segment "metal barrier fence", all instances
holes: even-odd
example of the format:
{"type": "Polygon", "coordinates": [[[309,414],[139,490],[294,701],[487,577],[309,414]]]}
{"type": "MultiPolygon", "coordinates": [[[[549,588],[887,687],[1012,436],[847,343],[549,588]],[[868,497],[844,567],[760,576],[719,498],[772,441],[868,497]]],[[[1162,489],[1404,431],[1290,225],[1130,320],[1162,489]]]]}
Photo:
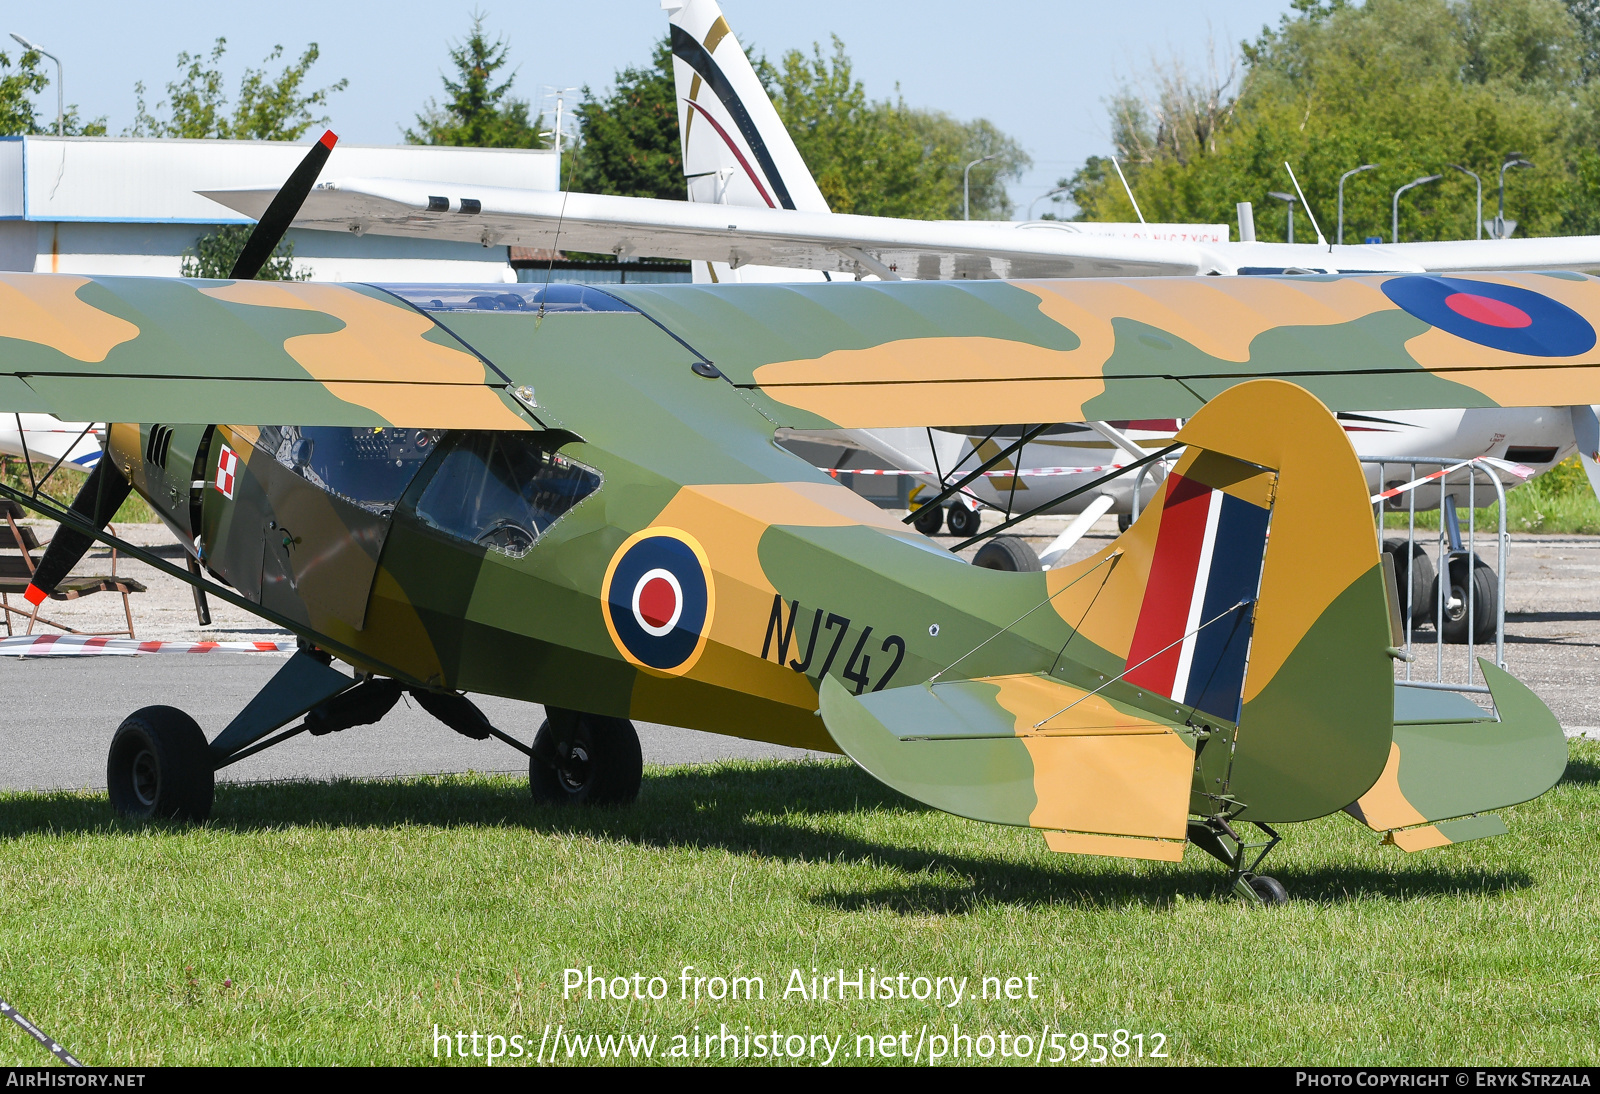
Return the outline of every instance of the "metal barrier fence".
{"type": "Polygon", "coordinates": [[[1415,659],[1405,663],[1403,682],[1412,687],[1487,693],[1476,669],[1477,649],[1486,646],[1492,622],[1494,664],[1504,668],[1505,590],[1508,547],[1505,485],[1493,464],[1478,459],[1464,460],[1433,457],[1362,459],[1364,468],[1375,469],[1374,516],[1383,534],[1385,514],[1405,513],[1404,539],[1384,537],[1384,548],[1395,558],[1405,642],[1403,649],[1415,659]],[[1424,663],[1413,643],[1418,625],[1433,625],[1433,678],[1424,678],[1418,670],[1424,663]],[[1476,524],[1478,506],[1497,503],[1498,521],[1493,535],[1480,536],[1476,524]],[[1417,512],[1437,508],[1440,512],[1439,531],[1424,529],[1424,541],[1418,542],[1417,512]],[[1463,648],[1464,672],[1447,671],[1446,644],[1463,648]],[[1461,528],[1460,503],[1467,507],[1465,535],[1461,528]],[[1493,550],[1492,567],[1478,552],[1493,550]],[[1381,496],[1399,486],[1405,489],[1388,497],[1381,496]]]}

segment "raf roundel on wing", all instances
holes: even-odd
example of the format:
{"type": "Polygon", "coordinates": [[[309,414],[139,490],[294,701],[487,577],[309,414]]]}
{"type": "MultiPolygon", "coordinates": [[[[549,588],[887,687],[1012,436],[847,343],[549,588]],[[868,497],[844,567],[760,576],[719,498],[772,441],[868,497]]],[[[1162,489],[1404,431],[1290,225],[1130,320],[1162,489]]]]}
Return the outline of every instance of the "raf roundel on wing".
{"type": "Polygon", "coordinates": [[[1418,275],[1397,277],[1383,283],[1382,290],[1389,299],[1412,316],[1470,342],[1508,352],[1541,357],[1568,357],[1587,352],[1596,344],[1596,333],[1588,321],[1568,306],[1532,290],[1516,286],[1457,278],[1418,275]]]}
{"type": "Polygon", "coordinates": [[[711,585],[703,551],[691,537],[675,529],[654,528],[630,538],[615,556],[603,590],[602,602],[608,628],[622,653],[633,663],[664,672],[684,673],[699,656],[711,611],[711,585]]]}

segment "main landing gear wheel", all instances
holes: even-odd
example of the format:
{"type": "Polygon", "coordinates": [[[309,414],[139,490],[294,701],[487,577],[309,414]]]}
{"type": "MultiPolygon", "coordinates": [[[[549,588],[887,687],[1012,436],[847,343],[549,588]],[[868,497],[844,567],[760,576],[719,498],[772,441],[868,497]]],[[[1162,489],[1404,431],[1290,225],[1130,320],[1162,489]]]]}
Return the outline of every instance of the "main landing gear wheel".
{"type": "Polygon", "coordinates": [[[932,537],[939,534],[944,525],[945,515],[943,507],[936,505],[925,505],[918,509],[913,524],[917,531],[926,536],[932,537]]]}
{"type": "Polygon", "coordinates": [[[960,504],[951,504],[946,519],[948,528],[952,535],[965,538],[977,534],[981,527],[981,514],[960,504]]]}
{"type": "Polygon", "coordinates": [[[214,770],[206,738],[198,725],[185,712],[168,706],[151,706],[135,711],[118,727],[108,751],[107,774],[111,806],[120,816],[141,819],[171,819],[200,822],[208,818],[214,799],[214,770]]]}
{"type": "Polygon", "coordinates": [[[1023,539],[1013,536],[998,536],[982,546],[975,555],[972,565],[981,568],[1018,572],[1037,572],[1043,569],[1036,552],[1023,539]]]}
{"type": "Polygon", "coordinates": [[[1433,599],[1436,574],[1434,564],[1421,545],[1398,537],[1384,540],[1383,550],[1393,556],[1396,574],[1400,609],[1404,614],[1409,598],[1412,625],[1433,621],[1433,599]]]}
{"type": "Polygon", "coordinates": [[[632,803],[638,796],[642,775],[642,755],[638,736],[631,722],[625,719],[564,711],[552,713],[537,732],[529,764],[530,791],[538,804],[619,805],[632,803]]]}
{"type": "Polygon", "coordinates": [[[1275,878],[1262,875],[1256,875],[1249,878],[1248,885],[1264,905],[1273,906],[1286,905],[1289,901],[1289,896],[1285,887],[1275,878]]]}
{"type": "MultiPolygon", "coordinates": [[[[1451,558],[1448,568],[1450,587],[1443,614],[1442,636],[1445,642],[1460,644],[1467,643],[1470,631],[1473,643],[1488,642],[1495,633],[1498,607],[1496,574],[1481,558],[1462,556],[1451,558]],[[1469,629],[1468,589],[1473,599],[1469,629]]],[[[1442,582],[1436,577],[1433,583],[1434,596],[1440,595],[1442,582]]]]}

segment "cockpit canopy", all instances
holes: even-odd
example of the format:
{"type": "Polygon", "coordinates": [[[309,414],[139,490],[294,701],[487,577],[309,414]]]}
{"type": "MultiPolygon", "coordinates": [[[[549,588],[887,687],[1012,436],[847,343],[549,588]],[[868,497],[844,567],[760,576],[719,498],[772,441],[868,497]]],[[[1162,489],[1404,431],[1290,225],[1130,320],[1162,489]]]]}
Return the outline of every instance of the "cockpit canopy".
{"type": "Polygon", "coordinates": [[[524,556],[554,523],[603,484],[601,473],[559,452],[571,434],[470,431],[445,432],[414,429],[280,426],[262,428],[257,445],[305,481],[387,520],[420,474],[427,474],[414,510],[422,523],[450,536],[516,558],[524,556]]]}

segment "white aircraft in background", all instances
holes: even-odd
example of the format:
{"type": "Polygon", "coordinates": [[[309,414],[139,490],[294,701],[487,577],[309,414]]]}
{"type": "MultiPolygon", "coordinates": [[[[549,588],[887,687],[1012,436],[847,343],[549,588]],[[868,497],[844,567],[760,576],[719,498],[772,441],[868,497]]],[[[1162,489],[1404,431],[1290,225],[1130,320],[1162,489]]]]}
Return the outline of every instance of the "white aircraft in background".
{"type": "MultiPolygon", "coordinates": [[[[1106,225],[1069,222],[919,221],[832,213],[715,0],[662,0],[670,26],[688,202],[489,187],[441,197],[438,184],[382,178],[339,178],[319,184],[293,222],[297,227],[692,260],[696,280],[731,282],[820,280],[842,276],[883,279],[1038,278],[1216,274],[1225,276],[1341,273],[1563,270],[1600,270],[1600,236],[1339,246],[1318,243],[1229,242],[1216,225],[1106,225]]],[[[1592,482],[1600,483],[1600,419],[1587,408],[1483,409],[1341,415],[1362,457],[1495,457],[1542,472],[1579,449],[1592,482]]],[[[969,488],[969,506],[949,511],[959,526],[977,529],[970,501],[1028,511],[1100,473],[1070,470],[1119,464],[1169,442],[1177,422],[1101,423],[1062,426],[1030,443],[969,488]]],[[[840,450],[865,451],[892,470],[934,478],[981,463],[986,446],[997,452],[1006,438],[941,430],[851,430],[786,435],[791,446],[820,445],[813,459],[837,468],[840,450]]],[[[1135,485],[1126,478],[1060,503],[1061,512],[1129,512],[1135,485]]],[[[205,195],[245,215],[259,217],[277,190],[276,185],[249,190],[207,191],[205,195]]],[[[1417,494],[1420,505],[1439,505],[1438,489],[1417,494]]]]}
{"type": "Polygon", "coordinates": [[[59,460],[66,466],[85,471],[91,470],[100,458],[101,450],[98,429],[89,428],[88,423],[64,423],[47,414],[23,414],[0,417],[0,455],[29,459],[34,463],[54,464],[59,460]]]}

